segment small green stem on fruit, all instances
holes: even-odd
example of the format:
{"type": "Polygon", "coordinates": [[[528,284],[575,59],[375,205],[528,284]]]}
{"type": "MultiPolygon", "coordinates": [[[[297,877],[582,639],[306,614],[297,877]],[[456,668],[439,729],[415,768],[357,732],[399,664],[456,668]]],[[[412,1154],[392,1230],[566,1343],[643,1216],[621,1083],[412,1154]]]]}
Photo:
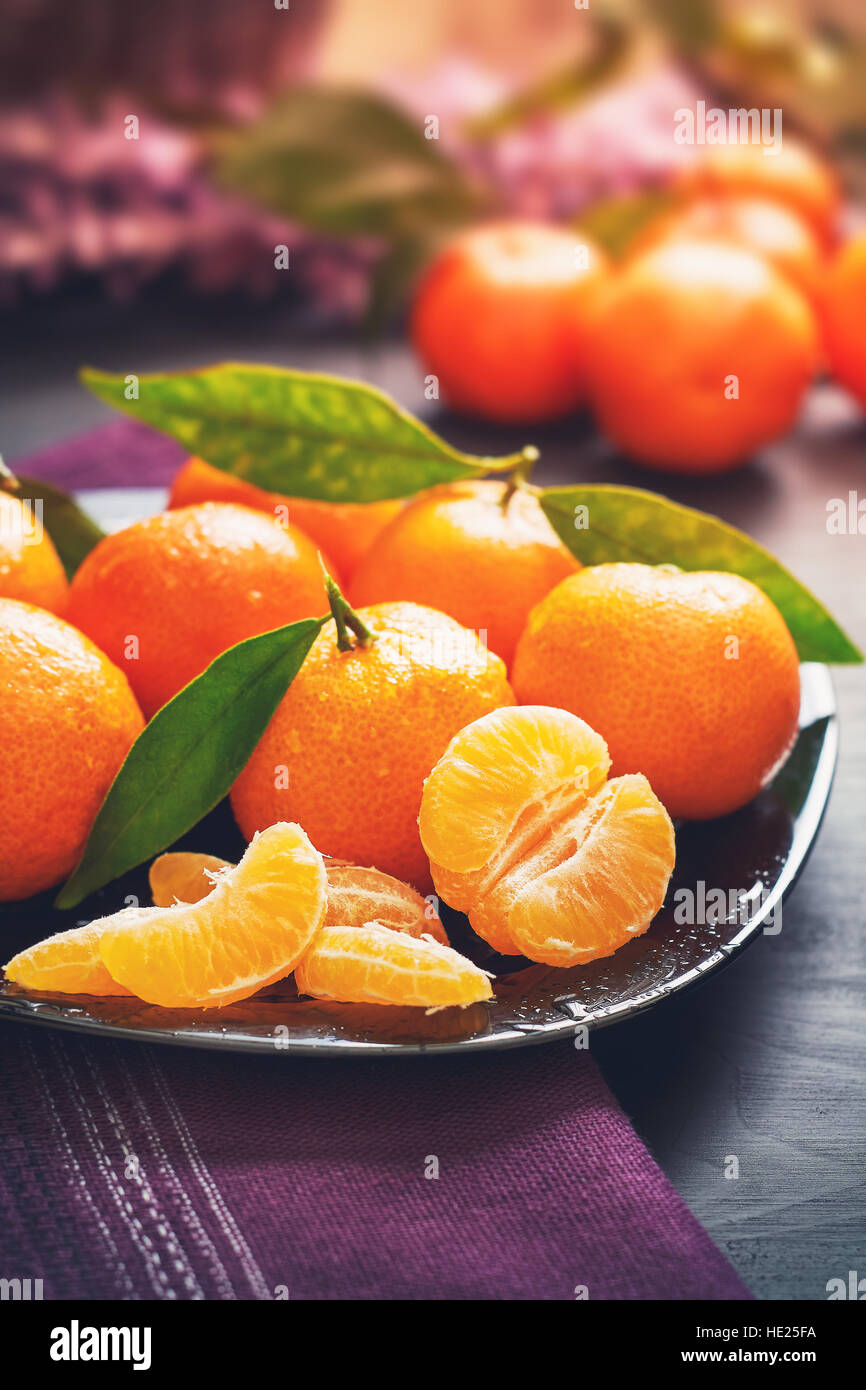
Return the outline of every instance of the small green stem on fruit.
{"type": "Polygon", "coordinates": [[[525,486],[528,482],[534,467],[539,457],[539,450],[533,446],[525,446],[519,457],[519,461],[512,470],[507,479],[505,489],[501,501],[503,508],[507,508],[511,498],[518,489],[525,486]]]}
{"type": "Polygon", "coordinates": [[[336,582],[327,570],[320,553],[319,558],[322,567],[330,609],[336,625],[338,650],[349,651],[357,646],[368,647],[376,640],[376,636],[367,626],[345,598],[336,582]]]}

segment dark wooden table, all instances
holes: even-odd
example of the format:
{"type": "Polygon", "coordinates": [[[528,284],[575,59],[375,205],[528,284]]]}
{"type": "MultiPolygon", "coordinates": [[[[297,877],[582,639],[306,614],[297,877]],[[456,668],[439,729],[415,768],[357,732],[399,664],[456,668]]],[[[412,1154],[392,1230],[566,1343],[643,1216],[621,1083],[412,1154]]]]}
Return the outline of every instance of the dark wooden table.
{"type": "MultiPolygon", "coordinates": [[[[848,667],[835,673],[843,726],[840,765],[827,819],[809,865],[785,909],[782,933],[765,937],[709,984],[627,1024],[594,1035],[592,1046],[613,1088],[668,1175],[759,1298],[823,1299],[828,1279],[856,1270],[866,1277],[866,1171],[863,1130],[866,1113],[866,1042],[864,946],[866,919],[866,703],[863,671],[848,667]],[[729,1155],[739,1158],[739,1179],[724,1178],[729,1155]]],[[[278,362],[363,377],[386,388],[407,407],[426,413],[420,373],[406,351],[394,343],[371,350],[302,323],[287,307],[194,304],[165,295],[148,295],[145,303],[123,309],[82,297],[7,317],[0,349],[0,448],[8,459],[107,419],[108,412],[76,384],[75,370],[83,362],[126,373],[202,364],[227,358],[278,362]]],[[[866,427],[842,394],[824,386],[815,391],[796,436],[768,449],[748,467],[721,479],[689,480],[638,470],[613,456],[584,421],[530,434],[543,451],[538,481],[609,480],[649,487],[723,517],[762,541],[823,599],[861,647],[866,647],[866,535],[829,533],[827,502],[855,493],[866,509],[866,427]]],[[[442,414],[430,420],[454,443],[478,453],[504,453],[528,440],[529,435],[471,425],[442,414]]]]}

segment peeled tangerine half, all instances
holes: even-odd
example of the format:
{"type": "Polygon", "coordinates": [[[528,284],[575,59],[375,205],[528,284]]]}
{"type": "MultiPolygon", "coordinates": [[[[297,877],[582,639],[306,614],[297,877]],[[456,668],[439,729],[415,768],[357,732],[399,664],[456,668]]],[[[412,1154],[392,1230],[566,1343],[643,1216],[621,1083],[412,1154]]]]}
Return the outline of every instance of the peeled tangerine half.
{"type": "Polygon", "coordinates": [[[12,960],[6,968],[7,978],[31,989],[98,994],[133,994],[147,1002],[173,1008],[221,1006],[247,997],[265,985],[288,975],[323,923],[326,906],[327,883],[323,860],[299,825],[279,822],[255,836],[238,865],[219,875],[207,897],[191,905],[126,909],[81,928],[54,936],[12,960]]]}
{"type": "Polygon", "coordinates": [[[426,781],[418,823],[437,892],[453,907],[466,913],[474,929],[498,951],[558,966],[569,966],[612,954],[629,939],[645,931],[662,905],[676,856],[672,820],[641,774],[626,775],[606,781],[611,764],[605,741],[583,721],[564,710],[543,706],[519,706],[498,709],[466,726],[454,738],[426,781]]]}

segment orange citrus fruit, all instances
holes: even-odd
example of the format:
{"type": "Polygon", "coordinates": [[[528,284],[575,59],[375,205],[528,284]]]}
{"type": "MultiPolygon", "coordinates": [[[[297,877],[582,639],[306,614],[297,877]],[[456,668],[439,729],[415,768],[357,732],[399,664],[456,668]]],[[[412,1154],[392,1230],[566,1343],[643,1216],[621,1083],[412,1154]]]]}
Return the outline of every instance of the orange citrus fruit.
{"type": "Polygon", "coordinates": [[[44,609],[10,599],[0,599],[0,748],[0,901],[23,898],[59,884],[75,867],[106,792],[144,722],[126,678],[80,631],[44,609]]]}
{"type": "Polygon", "coordinates": [[[607,741],[615,774],[643,773],[672,816],[703,820],[731,812],[754,797],[786,756],[797,732],[800,689],[797,651],[785,622],[772,601],[750,581],[730,573],[672,571],[665,567],[618,563],[587,567],[558,586],[533,610],[518,647],[513,670],[514,688],[521,702],[556,704],[588,721],[607,741]]]}
{"type": "Polygon", "coordinates": [[[239,864],[219,877],[211,893],[195,904],[125,909],[97,924],[101,929],[97,948],[110,976],[146,1002],[170,1008],[216,1007],[247,998],[264,986],[288,975],[323,923],[326,905],[327,885],[323,860],[298,824],[275,823],[252,840],[239,864]]]}
{"type": "Polygon", "coordinates": [[[825,254],[823,244],[811,224],[789,206],[763,196],[698,197],[655,220],[637,239],[632,252],[642,252],[665,241],[703,239],[726,242],[751,250],[763,256],[813,303],[817,300],[823,278],[825,254]]]}
{"type": "Polygon", "coordinates": [[[269,492],[196,458],[190,458],[177,473],[172,484],[168,504],[173,509],[207,501],[233,502],[266,512],[299,528],[321,548],[326,558],[334,563],[339,578],[348,580],[379,534],[399,511],[402,504],[398,499],[366,504],[332,503],[269,492]]]}
{"type": "Polygon", "coordinates": [[[428,865],[418,835],[417,818],[423,781],[456,730],[488,709],[514,702],[503,663],[449,616],[411,603],[391,603],[360,610],[360,617],[373,637],[369,644],[339,650],[335,622],[325,625],[232,791],[230,802],[245,837],[278,819],[298,819],[322,851],[354,863],[371,864],[421,888],[429,882],[428,865]]]}
{"type": "Polygon", "coordinates": [[[461,412],[500,422],[541,421],[563,415],[578,406],[584,398],[588,326],[594,294],[604,274],[602,253],[582,236],[557,227],[509,219],[461,232],[434,261],[416,292],[411,314],[411,339],[426,371],[436,377],[445,402],[461,412]]]}
{"type": "Polygon", "coordinates": [[[103,930],[101,920],[52,935],[16,956],[4,967],[7,980],[29,991],[80,994],[99,996],[125,996],[132,993],[113,979],[102,962],[99,952],[99,941],[103,930]]]}
{"type": "Polygon", "coordinates": [[[125,670],[148,718],[225,650],[236,643],[294,620],[319,615],[326,606],[317,549],[301,530],[285,528],[254,510],[225,503],[206,503],[150,517],[102,540],[86,558],[72,581],[67,615],[125,670]]]}
{"type": "Polygon", "coordinates": [[[66,605],[68,586],[65,571],[52,541],[33,508],[16,496],[0,491],[0,597],[16,599],[62,614],[66,605]]]}
{"type": "Polygon", "coordinates": [[[562,579],[580,567],[552,529],[533,493],[519,487],[507,496],[505,483],[492,481],[466,481],[435,488],[411,503],[384,532],[358,568],[351,590],[353,601],[360,605],[400,599],[420,603],[447,613],[465,627],[484,634],[485,643],[508,664],[531,607],[562,579]]]}
{"type": "Polygon", "coordinates": [[[701,159],[683,175],[682,186],[689,190],[716,195],[723,194],[768,197],[789,206],[812,225],[825,244],[832,240],[841,207],[841,194],[838,178],[828,163],[801,141],[786,134],[777,152],[767,154],[759,143],[733,143],[706,146],[701,159]]]}
{"type": "Polygon", "coordinates": [[[451,948],[429,938],[418,939],[377,922],[355,927],[334,925],[322,927],[294,971],[299,993],[344,1002],[408,1005],[436,1009],[456,1005],[465,1006],[493,997],[487,974],[451,948]]]}
{"type": "MultiPolygon", "coordinates": [[[[415,937],[429,935],[447,945],[448,941],[434,904],[423,897],[407,884],[374,868],[361,867],[325,856],[324,860],[328,884],[328,899],[324,925],[363,926],[373,921],[397,931],[403,931],[415,937]]],[[[192,852],[175,852],[161,855],[150,865],[149,878],[154,906],[169,906],[177,902],[191,903],[199,901],[213,890],[215,874],[232,867],[230,863],[211,855],[192,852]]]]}
{"type": "Polygon", "coordinates": [[[747,250],[720,242],[699,239],[667,242],[629,261],[604,297],[596,317],[591,370],[593,402],[604,432],[636,461],[677,472],[710,474],[743,462],[754,450],[790,429],[818,362],[819,346],[814,313],[804,297],[763,258],[747,250]]]}
{"type": "Polygon", "coordinates": [[[838,379],[862,405],[866,409],[866,334],[863,329],[866,318],[866,233],[862,233],[846,244],[830,268],[824,288],[823,307],[823,324],[825,345],[831,368],[838,379]]]}
{"type": "Polygon", "coordinates": [[[582,720],[561,709],[530,705],[494,711],[458,732],[426,782],[419,823],[437,891],[448,904],[467,913],[474,929],[499,951],[565,967],[608,955],[647,928],[663,902],[675,859],[674,833],[669,816],[642,775],[605,779],[611,762],[603,739],[582,720]]]}

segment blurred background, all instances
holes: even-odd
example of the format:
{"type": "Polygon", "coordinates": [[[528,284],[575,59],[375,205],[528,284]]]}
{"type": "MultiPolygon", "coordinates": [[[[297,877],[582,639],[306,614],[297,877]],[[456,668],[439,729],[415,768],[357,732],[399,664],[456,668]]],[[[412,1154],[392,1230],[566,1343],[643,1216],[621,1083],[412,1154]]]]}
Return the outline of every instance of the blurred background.
{"type": "Polygon", "coordinates": [[[798,128],[834,158],[853,192],[866,186],[866,10],[855,0],[477,0],[341,0],[150,0],[146,6],[120,6],[113,0],[0,0],[0,300],[7,329],[0,352],[6,456],[53,437],[57,410],[69,429],[91,422],[92,407],[74,385],[74,371],[85,357],[107,365],[134,345],[140,367],[214,360],[220,348],[273,359],[293,326],[309,336],[335,327],[374,342],[398,320],[413,278],[446,236],[472,220],[503,211],[584,224],[615,253],[656,209],[678,170],[697,150],[673,141],[673,112],[702,98],[726,106],[784,107],[785,131],[798,128]]]}
{"type": "Polygon", "coordinates": [[[288,299],[374,329],[398,310],[412,275],[444,234],[475,217],[503,210],[566,221],[587,216],[615,247],[696,148],[674,143],[672,112],[701,98],[727,106],[784,107],[786,129],[800,129],[834,154],[852,188],[866,185],[866,9],[856,0],[475,0],[330,0],[150,0],[146,6],[121,6],[113,0],[0,0],[0,301],[7,311],[66,294],[130,305],[146,290],[190,299],[240,296],[255,304],[288,299]],[[273,265],[276,244],[289,247],[289,270],[273,265]]]}

